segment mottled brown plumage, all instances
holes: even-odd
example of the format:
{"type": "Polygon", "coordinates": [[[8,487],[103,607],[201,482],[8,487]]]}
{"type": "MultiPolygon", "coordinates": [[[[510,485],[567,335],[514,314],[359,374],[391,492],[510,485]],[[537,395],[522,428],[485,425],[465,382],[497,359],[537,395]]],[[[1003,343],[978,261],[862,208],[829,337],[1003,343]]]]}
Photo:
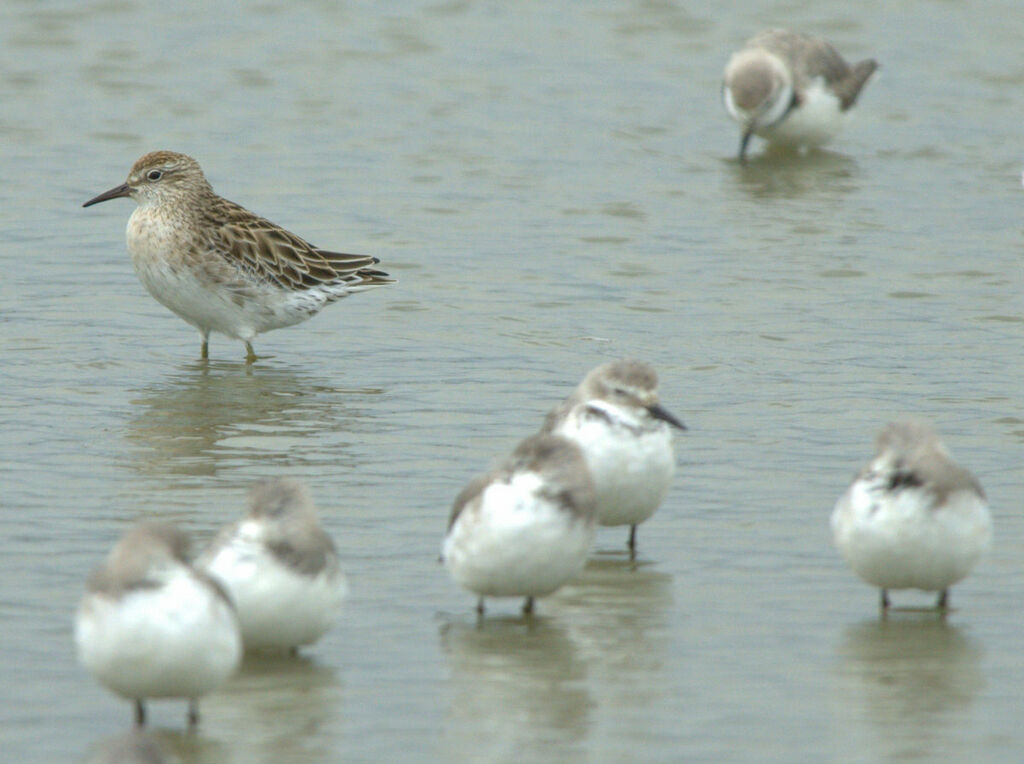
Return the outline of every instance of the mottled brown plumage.
{"type": "Polygon", "coordinates": [[[374,256],[339,253],[318,248],[300,237],[216,194],[194,158],[173,152],[159,151],[142,156],[133,166],[126,182],[88,201],[85,206],[128,195],[139,204],[128,223],[127,236],[129,252],[141,281],[156,299],[199,330],[203,338],[202,356],[207,358],[209,333],[216,331],[245,341],[250,362],[256,358],[250,343],[257,334],[306,320],[327,304],[351,294],[395,282],[386,273],[373,267],[380,261],[374,256]]]}

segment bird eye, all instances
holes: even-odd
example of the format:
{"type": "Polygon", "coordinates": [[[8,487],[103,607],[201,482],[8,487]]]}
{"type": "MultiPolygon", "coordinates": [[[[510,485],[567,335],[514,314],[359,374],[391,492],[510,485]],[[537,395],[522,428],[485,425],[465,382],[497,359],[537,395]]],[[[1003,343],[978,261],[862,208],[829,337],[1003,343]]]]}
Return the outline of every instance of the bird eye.
{"type": "Polygon", "coordinates": [[[151,181],[157,181],[161,179],[163,175],[163,172],[159,170],[152,170],[147,173],[147,178],[151,181]]]}

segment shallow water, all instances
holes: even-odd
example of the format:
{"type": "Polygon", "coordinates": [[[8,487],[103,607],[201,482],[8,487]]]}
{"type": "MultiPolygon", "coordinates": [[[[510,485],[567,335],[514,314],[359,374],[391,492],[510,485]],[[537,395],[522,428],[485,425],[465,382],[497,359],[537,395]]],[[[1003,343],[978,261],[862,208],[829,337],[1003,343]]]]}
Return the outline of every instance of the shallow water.
{"type": "MultiPolygon", "coordinates": [[[[376,4],[209,3],[169,16],[152,6],[116,1],[0,5],[0,125],[5,183],[0,188],[0,426],[3,649],[0,654],[0,747],[12,762],[87,759],[124,740],[131,712],[74,664],[70,620],[86,576],[130,521],[143,515],[177,520],[203,540],[242,510],[246,487],[257,478],[290,474],[309,482],[342,556],[353,589],[339,626],[300,660],[257,659],[204,703],[199,735],[184,734],[184,704],[152,704],[155,742],[184,761],[495,760],[1015,760],[1023,746],[1019,606],[1021,600],[1024,278],[1021,258],[1020,33],[1024,10],[1016,3],[786,6],[753,2],[722,15],[667,2],[599,2],[576,8],[475,2],[376,4]],[[677,439],[679,472],[664,507],[639,531],[640,565],[624,561],[625,529],[602,529],[588,570],[523,622],[513,601],[496,603],[478,628],[472,603],[436,562],[449,504],[464,484],[531,431],[592,365],[621,355],[648,359],[660,370],[663,404],[691,427],[677,439]],[[399,284],[333,305],[309,323],[258,338],[259,364],[247,369],[242,344],[214,335],[209,365],[198,363],[199,335],[146,295],[133,274],[122,240],[130,202],[80,209],[81,202],[120,182],[137,156],[160,147],[194,154],[219,192],[327,247],[377,254],[399,284]],[[931,416],[958,458],[978,475],[994,507],[994,550],[951,595],[956,612],[944,623],[913,613],[878,622],[875,592],[857,580],[831,549],[826,517],[884,423],[903,411],[931,416]],[[740,137],[718,103],[719,73],[732,47],[770,22],[825,34],[851,59],[874,55],[884,66],[832,150],[801,158],[761,154],[745,169],[733,161],[740,137]]],[[[896,604],[925,604],[930,597],[905,592],[896,604]]]]}

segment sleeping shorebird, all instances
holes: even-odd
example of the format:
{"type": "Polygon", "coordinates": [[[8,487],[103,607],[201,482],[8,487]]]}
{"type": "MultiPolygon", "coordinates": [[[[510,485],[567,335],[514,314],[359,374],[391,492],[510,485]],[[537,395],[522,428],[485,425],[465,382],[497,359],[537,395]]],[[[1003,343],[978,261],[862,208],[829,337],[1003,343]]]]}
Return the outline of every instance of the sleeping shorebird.
{"type": "Polygon", "coordinates": [[[91,576],[75,617],[74,631],[79,661],[108,689],[134,702],[136,726],[145,725],[145,700],[156,698],[187,698],[189,727],[195,727],[199,721],[198,699],[224,682],[237,668],[243,647],[232,601],[217,582],[188,563],[188,537],[173,525],[145,521],[127,531],[100,567],[91,576]]]}
{"type": "Polygon", "coordinates": [[[470,482],[454,501],[442,550],[442,560],[458,584],[479,595],[477,610],[482,617],[485,597],[524,597],[523,613],[532,615],[535,598],[550,594],[582,571],[594,537],[595,505],[593,481],[579,448],[567,439],[550,435],[538,435],[524,440],[500,466],[470,482]]]}
{"type": "Polygon", "coordinates": [[[296,480],[280,479],[258,483],[250,492],[250,510],[240,521],[224,528],[195,564],[223,584],[235,604],[244,644],[247,649],[287,649],[293,652],[318,640],[336,621],[347,587],[333,542],[320,525],[315,507],[306,486],[296,480]]]}
{"type": "Polygon", "coordinates": [[[876,439],[877,455],[863,468],[836,505],[830,520],[834,541],[840,552],[860,578],[881,589],[881,608],[884,615],[890,607],[889,590],[910,588],[938,592],[937,609],[943,613],[948,607],[948,589],[968,574],[991,543],[992,523],[984,492],[974,475],[954,462],[929,423],[908,417],[888,425],[876,439]]]}

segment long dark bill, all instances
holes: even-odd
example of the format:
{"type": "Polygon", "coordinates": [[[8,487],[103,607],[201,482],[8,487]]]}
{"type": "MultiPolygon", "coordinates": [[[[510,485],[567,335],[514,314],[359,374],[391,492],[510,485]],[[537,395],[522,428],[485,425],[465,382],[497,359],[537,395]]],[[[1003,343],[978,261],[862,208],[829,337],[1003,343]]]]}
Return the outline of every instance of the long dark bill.
{"type": "Polygon", "coordinates": [[[116,198],[125,197],[129,196],[131,190],[128,184],[125,183],[100,194],[82,205],[84,207],[88,207],[95,204],[116,198]]]}
{"type": "Polygon", "coordinates": [[[686,426],[668,411],[656,403],[647,409],[651,416],[657,419],[664,421],[673,426],[683,431],[687,430],[686,426]]]}
{"type": "Polygon", "coordinates": [[[746,162],[746,155],[750,139],[753,133],[753,129],[746,129],[742,135],[739,154],[739,159],[740,163],[745,164],[746,162]]]}

